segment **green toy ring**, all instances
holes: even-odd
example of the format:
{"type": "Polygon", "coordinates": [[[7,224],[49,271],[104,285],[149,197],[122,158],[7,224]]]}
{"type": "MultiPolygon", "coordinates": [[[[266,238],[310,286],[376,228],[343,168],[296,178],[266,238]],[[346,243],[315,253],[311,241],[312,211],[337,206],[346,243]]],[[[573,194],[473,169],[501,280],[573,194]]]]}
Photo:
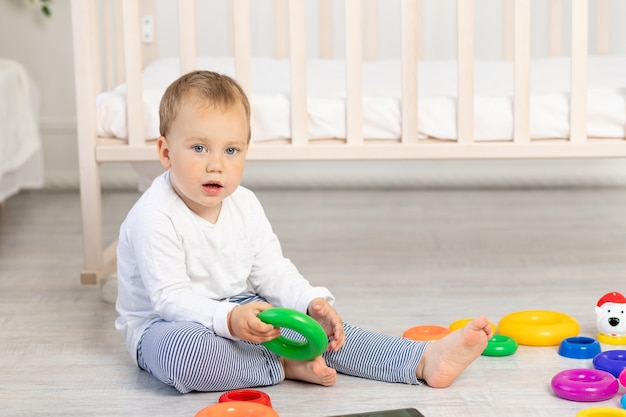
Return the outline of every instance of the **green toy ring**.
{"type": "Polygon", "coordinates": [[[517,342],[512,338],[507,336],[501,335],[494,335],[488,342],[486,349],[482,353],[483,356],[508,356],[513,354],[517,350],[518,346],[517,342]]]}
{"type": "Polygon", "coordinates": [[[319,356],[327,349],[328,343],[328,338],[322,326],[311,317],[298,311],[286,308],[272,308],[263,311],[258,316],[260,320],[273,326],[287,328],[295,331],[301,334],[306,340],[300,341],[287,338],[281,335],[277,338],[267,342],[261,344],[280,356],[291,359],[307,361],[315,358],[319,356]]]}

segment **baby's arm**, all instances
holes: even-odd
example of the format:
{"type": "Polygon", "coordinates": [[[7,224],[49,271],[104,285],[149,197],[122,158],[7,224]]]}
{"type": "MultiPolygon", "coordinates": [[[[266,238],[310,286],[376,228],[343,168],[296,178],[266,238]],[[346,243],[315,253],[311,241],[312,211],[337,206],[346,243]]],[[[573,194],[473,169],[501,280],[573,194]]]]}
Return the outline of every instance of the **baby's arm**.
{"type": "Polygon", "coordinates": [[[230,334],[240,339],[254,343],[261,343],[269,341],[280,336],[280,329],[263,322],[257,317],[259,313],[267,309],[272,308],[271,304],[263,302],[252,302],[247,304],[236,306],[228,315],[228,323],[230,334]]]}
{"type": "Polygon", "coordinates": [[[309,315],[321,324],[329,338],[328,350],[337,351],[345,344],[345,335],[343,325],[341,318],[332,305],[322,298],[316,298],[309,303],[308,310],[309,315]]]}

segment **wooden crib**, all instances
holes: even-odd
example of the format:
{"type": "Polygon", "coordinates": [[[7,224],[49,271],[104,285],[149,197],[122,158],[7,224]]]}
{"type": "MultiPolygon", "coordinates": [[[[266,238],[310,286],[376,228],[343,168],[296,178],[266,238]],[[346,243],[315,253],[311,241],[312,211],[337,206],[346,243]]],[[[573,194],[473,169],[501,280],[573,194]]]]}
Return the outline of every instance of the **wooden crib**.
{"type": "MultiPolygon", "coordinates": [[[[451,100],[454,117],[448,127],[453,129],[454,137],[435,137],[423,129],[420,110],[426,105],[419,93],[429,86],[418,82],[422,68],[421,53],[428,40],[422,35],[423,11],[429,0],[399,0],[398,26],[401,57],[397,60],[399,93],[393,102],[398,114],[397,133],[384,138],[368,135],[364,113],[370,99],[363,94],[364,73],[377,54],[376,12],[388,2],[373,0],[341,0],[344,8],[345,55],[342,59],[343,73],[336,76],[346,85],[339,104],[343,109],[340,134],[326,133],[311,137],[311,90],[307,88],[312,68],[306,52],[306,0],[273,0],[274,31],[274,58],[284,59],[289,70],[288,110],[283,127],[287,134],[255,141],[255,129],[249,155],[250,160],[368,160],[498,158],[577,158],[626,156],[625,126],[617,126],[617,135],[588,134],[589,17],[596,17],[594,54],[606,54],[609,49],[609,0],[595,0],[595,14],[590,14],[588,0],[570,0],[571,52],[567,58],[569,84],[566,99],[566,133],[558,137],[532,136],[531,21],[530,0],[503,0],[503,56],[514,72],[507,108],[510,112],[511,124],[507,134],[482,140],[477,137],[474,44],[474,0],[458,0],[456,11],[457,45],[455,96],[451,100]]],[[[96,284],[115,269],[115,243],[105,248],[102,239],[101,190],[98,165],[109,162],[158,160],[154,137],[147,134],[143,71],[147,64],[158,62],[156,42],[142,45],[142,25],[154,23],[144,17],[157,15],[154,1],[72,0],[81,199],[84,242],[84,269],[80,278],[83,284],[96,284]],[[100,94],[125,81],[125,134],[120,139],[100,132],[97,103],[100,94]]],[[[236,79],[252,96],[255,65],[251,43],[251,10],[249,0],[231,0],[224,18],[231,22],[230,41],[236,79]]],[[[179,39],[178,75],[198,68],[196,1],[179,0],[178,5],[179,39]]],[[[320,30],[319,60],[333,59],[332,0],[317,0],[320,30]]],[[[564,42],[564,0],[550,0],[550,54],[561,55],[564,42]]]]}

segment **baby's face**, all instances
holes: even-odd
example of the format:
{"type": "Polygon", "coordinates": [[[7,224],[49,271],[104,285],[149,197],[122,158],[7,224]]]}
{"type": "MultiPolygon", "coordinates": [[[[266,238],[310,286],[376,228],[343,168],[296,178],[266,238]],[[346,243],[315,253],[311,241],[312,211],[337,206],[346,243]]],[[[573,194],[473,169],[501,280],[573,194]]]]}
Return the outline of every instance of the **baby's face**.
{"type": "Polygon", "coordinates": [[[232,194],[239,185],[243,175],[248,146],[249,126],[243,105],[239,104],[228,107],[212,106],[192,96],[184,100],[177,116],[170,127],[167,138],[159,138],[159,152],[161,161],[165,167],[170,169],[170,178],[175,191],[193,212],[213,223],[217,220],[223,199],[232,194]]]}

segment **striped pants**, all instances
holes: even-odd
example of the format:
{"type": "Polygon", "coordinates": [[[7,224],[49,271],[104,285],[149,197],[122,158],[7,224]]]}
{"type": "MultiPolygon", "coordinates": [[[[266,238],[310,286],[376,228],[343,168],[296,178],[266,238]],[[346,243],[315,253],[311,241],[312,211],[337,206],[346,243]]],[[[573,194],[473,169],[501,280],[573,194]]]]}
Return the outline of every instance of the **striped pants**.
{"type": "MultiPolygon", "coordinates": [[[[279,357],[261,345],[243,341],[236,341],[218,336],[200,324],[192,322],[169,322],[162,320],[154,323],[144,332],[138,347],[138,365],[162,382],[175,388],[182,393],[194,391],[222,391],[278,384],[285,379],[285,374],[279,357]]],[[[419,384],[424,382],[416,378],[415,370],[427,343],[371,332],[345,323],[346,343],[338,352],[327,351],[322,355],[327,365],[335,369],[339,373],[381,381],[411,384],[419,384]]],[[[231,301],[243,303],[265,300],[247,292],[245,297],[231,301]]],[[[287,337],[302,340],[301,335],[289,329],[282,329],[283,334],[287,337]]]]}

